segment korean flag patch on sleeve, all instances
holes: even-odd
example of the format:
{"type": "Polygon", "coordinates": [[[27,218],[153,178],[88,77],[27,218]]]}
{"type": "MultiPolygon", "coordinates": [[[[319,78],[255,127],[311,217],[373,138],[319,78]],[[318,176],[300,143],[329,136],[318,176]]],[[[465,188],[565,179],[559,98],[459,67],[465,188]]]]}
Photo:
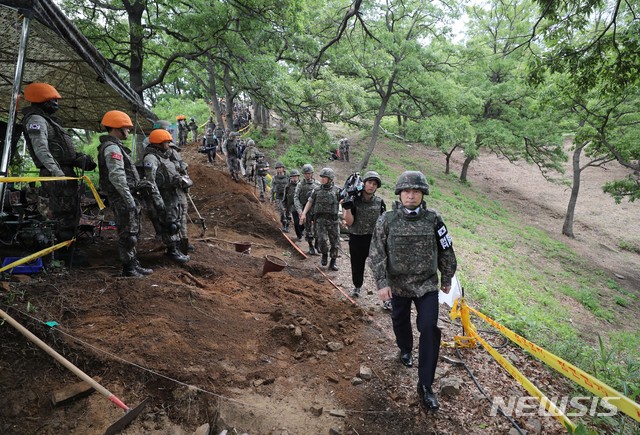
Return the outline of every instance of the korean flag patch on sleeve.
{"type": "Polygon", "coordinates": [[[452,248],[452,241],[447,229],[443,222],[439,222],[436,226],[436,234],[438,241],[439,245],[439,249],[444,251],[452,248]]]}

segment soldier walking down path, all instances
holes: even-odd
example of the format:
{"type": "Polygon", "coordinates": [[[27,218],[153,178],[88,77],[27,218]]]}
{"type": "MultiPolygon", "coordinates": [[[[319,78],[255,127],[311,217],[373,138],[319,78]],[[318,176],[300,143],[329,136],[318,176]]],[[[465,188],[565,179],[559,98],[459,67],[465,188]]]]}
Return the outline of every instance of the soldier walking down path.
{"type": "Polygon", "coordinates": [[[439,403],[432,389],[441,341],[441,332],[437,325],[439,308],[438,288],[447,294],[451,288],[451,282],[456,270],[457,262],[448,231],[441,217],[435,210],[427,208],[423,199],[429,192],[429,186],[424,175],[417,171],[405,171],[399,178],[395,187],[395,194],[399,195],[400,201],[396,203],[392,211],[387,212],[378,219],[373,235],[369,254],[371,267],[378,290],[378,297],[384,301],[391,299],[393,328],[402,364],[408,367],[413,366],[413,335],[411,321],[411,303],[415,305],[417,313],[417,328],[419,332],[419,357],[417,390],[420,401],[427,410],[438,410],[439,403]]]}

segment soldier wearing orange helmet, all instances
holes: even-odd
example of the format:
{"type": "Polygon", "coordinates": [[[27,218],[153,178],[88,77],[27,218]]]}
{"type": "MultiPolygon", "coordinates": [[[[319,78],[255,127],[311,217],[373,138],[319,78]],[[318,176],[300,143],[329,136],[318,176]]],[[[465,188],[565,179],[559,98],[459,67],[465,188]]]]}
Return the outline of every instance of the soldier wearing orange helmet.
{"type": "Polygon", "coordinates": [[[176,119],[178,123],[178,146],[181,147],[185,146],[187,142],[188,125],[187,124],[185,115],[177,115],[176,119]]]}
{"type": "MultiPolygon", "coordinates": [[[[90,156],[76,151],[71,137],[60,124],[60,120],[52,115],[59,109],[58,101],[61,97],[57,90],[51,85],[44,83],[31,83],[24,88],[24,98],[32,104],[23,110],[23,123],[25,131],[25,138],[29,152],[41,176],[77,177],[74,167],[84,170],[92,170],[97,167],[90,156]]],[[[53,219],[58,220],[56,236],[61,241],[73,238],[80,216],[78,189],[78,184],[76,180],[60,181],[43,183],[42,191],[49,199],[49,206],[53,219]]]]}
{"type": "Polygon", "coordinates": [[[161,237],[167,248],[166,255],[171,259],[180,263],[186,263],[190,258],[178,250],[181,239],[181,233],[183,210],[184,205],[181,200],[178,191],[190,187],[192,183],[189,177],[181,174],[178,165],[172,160],[170,147],[173,142],[173,138],[167,130],[158,129],[151,132],[149,136],[149,145],[145,149],[143,161],[145,178],[151,185],[151,202],[155,210],[154,215],[158,217],[161,230],[161,237]]]}
{"type": "Polygon", "coordinates": [[[98,151],[98,158],[100,173],[100,186],[102,191],[106,193],[110,204],[115,214],[118,233],[118,252],[123,268],[123,276],[132,277],[140,277],[151,274],[153,270],[142,267],[137,258],[136,247],[140,232],[141,218],[141,206],[136,194],[136,189],[140,188],[141,182],[136,168],[131,156],[131,151],[121,142],[128,138],[130,129],[134,126],[129,116],[123,112],[114,110],[106,113],[103,117],[101,123],[107,131],[107,135],[101,136],[98,151]]]}

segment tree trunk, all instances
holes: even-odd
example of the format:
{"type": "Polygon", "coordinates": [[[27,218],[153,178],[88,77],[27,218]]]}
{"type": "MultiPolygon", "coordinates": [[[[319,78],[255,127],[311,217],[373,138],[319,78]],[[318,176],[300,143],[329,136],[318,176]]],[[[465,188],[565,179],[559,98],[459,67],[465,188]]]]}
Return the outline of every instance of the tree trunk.
{"type": "Polygon", "coordinates": [[[253,122],[257,125],[261,125],[262,123],[262,115],[261,106],[258,102],[254,102],[253,105],[253,113],[254,111],[253,122]]]}
{"type": "Polygon", "coordinates": [[[270,113],[267,107],[263,106],[261,106],[263,111],[262,118],[262,129],[263,133],[266,133],[269,127],[270,123],[270,113]]]}
{"type": "Polygon", "coordinates": [[[445,153],[446,159],[445,174],[449,174],[450,172],[450,160],[454,151],[458,148],[459,144],[457,144],[447,153],[445,153]]]}
{"type": "Polygon", "coordinates": [[[392,89],[395,82],[395,78],[396,72],[394,72],[388,82],[386,92],[381,92],[381,103],[375,118],[372,130],[370,143],[361,162],[357,164],[354,172],[362,172],[364,168],[366,168],[369,160],[375,148],[380,127],[381,121],[385,114],[387,105],[390,98],[392,89]]]}
{"type": "Polygon", "coordinates": [[[129,32],[130,59],[129,70],[129,79],[131,88],[142,98],[143,78],[143,43],[144,37],[143,32],[142,19],[145,8],[146,2],[138,0],[132,3],[125,2],[125,8],[128,16],[129,32]]]}
{"type": "Polygon", "coordinates": [[[212,103],[212,105],[216,119],[216,124],[220,126],[224,126],[223,119],[217,94],[216,83],[215,66],[213,61],[210,57],[207,64],[207,72],[209,80],[209,93],[212,103]]]}
{"type": "Polygon", "coordinates": [[[562,234],[571,238],[575,238],[573,230],[573,225],[575,213],[575,209],[580,188],[581,179],[580,156],[583,149],[587,144],[586,142],[575,148],[572,158],[573,178],[571,193],[562,230],[562,234]]]}
{"type": "Polygon", "coordinates": [[[385,98],[382,103],[375,118],[372,130],[370,142],[367,150],[362,160],[356,167],[354,171],[357,172],[362,172],[364,168],[366,168],[369,160],[375,148],[377,142],[377,138],[379,131],[381,121],[384,116],[385,111],[388,99],[389,98],[385,98]]]}
{"type": "Polygon", "coordinates": [[[468,169],[471,163],[475,158],[476,157],[472,157],[468,156],[465,160],[462,167],[460,178],[461,181],[465,182],[467,181],[467,177],[468,169]]]}
{"type": "Polygon", "coordinates": [[[234,131],[233,124],[233,104],[235,96],[231,82],[230,69],[228,65],[224,65],[224,70],[223,83],[225,91],[226,112],[225,115],[226,127],[232,131],[234,131]]]}

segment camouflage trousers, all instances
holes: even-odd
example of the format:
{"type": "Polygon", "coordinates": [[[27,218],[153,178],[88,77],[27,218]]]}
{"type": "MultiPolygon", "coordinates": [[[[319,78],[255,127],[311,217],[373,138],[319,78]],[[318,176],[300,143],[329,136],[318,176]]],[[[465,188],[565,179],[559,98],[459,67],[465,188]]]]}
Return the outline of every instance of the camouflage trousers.
{"type": "Polygon", "coordinates": [[[140,233],[141,215],[141,206],[136,199],[136,210],[130,210],[120,196],[113,198],[109,197],[109,203],[113,210],[115,217],[118,235],[118,249],[119,257],[123,266],[135,264],[136,259],[136,244],[140,233]]]}
{"type": "Polygon", "coordinates": [[[180,234],[182,229],[183,210],[183,206],[175,189],[160,190],[165,208],[164,216],[160,216],[161,222],[161,236],[164,243],[167,246],[173,245],[179,242],[181,238],[180,234]]]}
{"type": "Polygon", "coordinates": [[[304,223],[304,227],[305,239],[310,243],[317,237],[317,233],[314,216],[310,213],[307,213],[305,222],[304,223]]]}
{"type": "Polygon", "coordinates": [[[266,196],[267,184],[266,176],[258,175],[256,175],[256,183],[259,193],[260,198],[261,200],[265,200],[266,196]]]}
{"type": "Polygon", "coordinates": [[[239,180],[240,168],[240,162],[238,158],[234,156],[227,156],[227,165],[233,179],[237,181],[239,180]]]}
{"type": "Polygon", "coordinates": [[[177,194],[179,201],[182,206],[182,212],[180,220],[180,239],[188,239],[188,229],[187,225],[188,219],[188,207],[189,205],[188,192],[180,189],[177,192],[177,194]]]}
{"type": "Polygon", "coordinates": [[[280,215],[280,220],[283,226],[285,226],[290,222],[288,214],[286,211],[285,207],[281,198],[280,199],[276,196],[274,200],[274,205],[275,207],[278,211],[280,215]]]}
{"type": "Polygon", "coordinates": [[[340,232],[339,223],[338,219],[316,218],[316,230],[317,232],[319,249],[322,254],[326,254],[328,253],[331,259],[336,259],[338,256],[338,249],[340,240],[339,236],[340,232]]]}

